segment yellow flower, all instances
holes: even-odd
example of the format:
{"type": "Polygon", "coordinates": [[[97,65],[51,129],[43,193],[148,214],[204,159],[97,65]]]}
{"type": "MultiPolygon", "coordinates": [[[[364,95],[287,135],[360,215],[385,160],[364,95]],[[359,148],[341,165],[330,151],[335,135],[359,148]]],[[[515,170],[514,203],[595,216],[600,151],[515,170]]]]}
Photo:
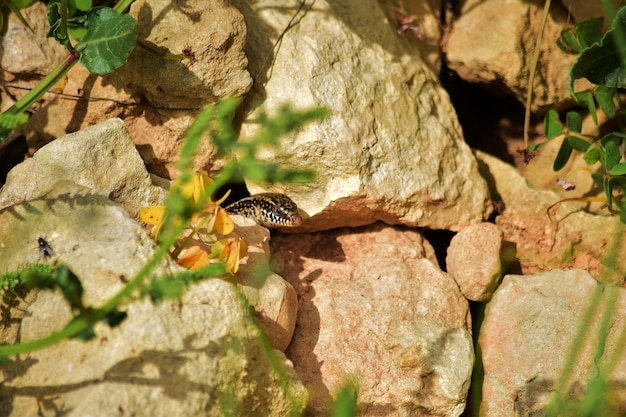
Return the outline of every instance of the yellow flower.
{"type": "Polygon", "coordinates": [[[157,240],[163,224],[165,216],[166,210],[166,206],[149,206],[142,208],[139,212],[139,216],[143,222],[149,225],[153,225],[150,234],[153,239],[157,240]]]}
{"type": "Polygon", "coordinates": [[[191,270],[197,270],[209,264],[210,260],[210,257],[207,251],[198,245],[193,245],[188,248],[177,260],[178,265],[191,270]]]}
{"type": "Polygon", "coordinates": [[[227,237],[219,240],[213,244],[211,249],[213,254],[218,254],[217,257],[218,261],[226,263],[226,270],[234,275],[238,270],[239,264],[239,260],[247,254],[247,245],[241,238],[235,237],[227,237]]]}

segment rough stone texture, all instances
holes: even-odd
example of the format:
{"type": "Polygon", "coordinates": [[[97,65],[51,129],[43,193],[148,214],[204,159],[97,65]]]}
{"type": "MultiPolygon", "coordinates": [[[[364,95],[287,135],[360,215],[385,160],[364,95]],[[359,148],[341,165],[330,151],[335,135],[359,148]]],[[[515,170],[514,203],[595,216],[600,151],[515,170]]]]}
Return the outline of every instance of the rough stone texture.
{"type": "MultiPolygon", "coordinates": [[[[292,404],[302,408],[307,394],[290,365],[279,351],[266,351],[242,295],[233,284],[215,278],[192,286],[180,300],[162,302],[156,306],[147,301],[132,302],[123,308],[129,316],[118,327],[111,329],[103,325],[96,326],[96,338],[86,342],[68,340],[36,352],[0,369],[3,384],[0,396],[2,416],[41,416],[43,407],[63,411],[66,416],[130,416],[139,415],[162,416],[223,416],[231,400],[235,414],[246,415],[252,409],[263,415],[287,415],[292,404]],[[266,356],[275,355],[293,398],[288,401],[266,356]]],[[[38,262],[62,263],[68,265],[80,278],[85,290],[83,298],[86,305],[100,306],[122,288],[154,253],[155,246],[140,225],[131,219],[124,210],[100,194],[67,181],[59,181],[47,195],[0,210],[0,270],[14,270],[22,265],[38,262]],[[44,258],[37,245],[37,237],[45,237],[54,253],[44,258]]],[[[70,309],[59,293],[40,292],[24,306],[2,304],[3,323],[0,343],[25,342],[43,337],[60,328],[71,319],[70,309]]],[[[171,261],[164,260],[156,275],[180,271],[171,261]]]]}
{"type": "Polygon", "coordinates": [[[557,268],[569,269],[574,268],[586,269],[598,280],[608,283],[622,283],[626,274],[626,234],[620,233],[623,228],[617,216],[605,216],[593,215],[583,211],[585,207],[584,203],[566,202],[555,204],[562,200],[554,191],[533,189],[515,168],[486,153],[477,151],[476,155],[480,162],[482,175],[488,180],[494,200],[501,199],[505,208],[503,213],[496,218],[496,224],[503,233],[505,241],[516,243],[517,255],[524,275],[557,268]],[[605,258],[612,250],[616,250],[616,261],[615,270],[608,269],[605,265],[605,258]],[[619,239],[618,246],[613,245],[616,235],[619,239]]]}
{"type": "Polygon", "coordinates": [[[46,37],[49,27],[46,15],[46,5],[41,2],[36,2],[31,6],[20,11],[30,27],[26,27],[14,13],[5,13],[8,19],[6,27],[2,35],[0,53],[0,67],[5,71],[15,74],[30,75],[45,75],[70,55],[67,49],[51,38],[46,37]]]}
{"type": "Polygon", "coordinates": [[[238,215],[233,215],[232,218],[235,223],[234,235],[241,237],[248,244],[248,255],[241,260],[239,270],[237,274],[237,283],[250,304],[255,308],[259,320],[263,323],[274,348],[284,352],[292,339],[295,328],[298,309],[297,295],[293,286],[268,268],[270,260],[270,234],[268,229],[259,225],[252,220],[238,215]]]}
{"type": "Polygon", "coordinates": [[[43,195],[59,180],[67,179],[109,197],[125,208],[130,215],[136,218],[139,209],[144,206],[153,205],[162,200],[166,193],[163,189],[153,186],[149,175],[140,156],[136,150],[128,131],[123,122],[118,119],[111,119],[82,131],[62,137],[40,149],[33,157],[12,169],[7,177],[7,183],[0,191],[0,207],[18,203],[43,195]]]}
{"type": "Polygon", "coordinates": [[[297,24],[284,33],[271,68],[272,45],[283,32],[299,3],[266,0],[241,8],[248,22],[250,71],[257,80],[249,103],[262,103],[242,126],[242,135],[248,138],[258,126],[253,120],[261,110],[272,113],[286,103],[297,109],[326,105],[333,113],[326,121],[310,125],[283,140],[279,150],[265,150],[259,159],[276,162],[283,168],[311,168],[317,171],[317,178],[309,184],[298,186],[280,185],[263,187],[247,182],[252,194],[263,190],[287,192],[310,217],[299,230],[320,230],[343,226],[358,226],[381,220],[387,223],[455,230],[472,223],[480,222],[490,209],[484,180],[477,174],[476,163],[463,139],[461,130],[447,94],[440,86],[437,78],[420,59],[417,49],[398,35],[377,3],[367,7],[352,1],[317,1],[312,9],[303,12],[297,24]]]}
{"type": "MultiPolygon", "coordinates": [[[[449,67],[454,70],[464,79],[471,82],[500,85],[511,91],[521,102],[525,102],[531,62],[544,3],[529,2],[521,0],[471,0],[463,3],[459,18],[454,21],[443,49],[446,55],[449,67]]],[[[540,56],[533,88],[532,110],[537,110],[561,105],[571,99],[567,87],[569,70],[577,56],[565,54],[556,45],[556,41],[568,22],[566,13],[558,4],[553,4],[544,29],[540,56]]]]}
{"type": "Polygon", "coordinates": [[[501,252],[503,235],[496,225],[491,223],[481,223],[475,225],[471,225],[463,229],[453,237],[447,250],[446,265],[447,271],[456,281],[465,297],[474,301],[484,301],[490,298],[502,276],[501,252]]]}
{"type": "MultiPolygon", "coordinates": [[[[196,62],[167,60],[137,47],[126,64],[112,74],[101,76],[91,75],[79,64],[70,70],[64,83],[57,92],[63,92],[65,96],[45,95],[39,107],[24,130],[31,153],[46,143],[66,134],[71,133],[113,117],[119,117],[126,122],[142,156],[151,171],[165,177],[175,176],[175,162],[178,158],[180,141],[195,116],[197,108],[231,95],[244,95],[250,87],[251,79],[246,70],[247,62],[244,51],[246,28],[241,14],[222,0],[214,0],[206,2],[193,2],[181,7],[173,7],[169,2],[134,2],[131,11],[139,20],[140,37],[163,53],[181,54],[183,48],[189,46],[195,54],[196,62]]],[[[205,141],[195,162],[195,169],[219,170],[221,165],[210,146],[205,141]]],[[[32,87],[32,76],[29,80],[20,74],[15,74],[21,86],[32,87]]],[[[38,68],[48,64],[39,61],[23,63],[30,68],[38,68]]],[[[45,33],[35,33],[38,44],[45,41],[45,33]]],[[[44,6],[38,19],[46,20],[44,6]]],[[[11,101],[11,97],[3,96],[2,105],[11,101]]],[[[19,90],[10,89],[11,93],[22,94],[19,90]]],[[[15,76],[7,73],[4,78],[15,76]]]]}
{"type": "Polygon", "coordinates": [[[143,94],[154,106],[188,108],[199,107],[214,102],[220,97],[243,95],[251,88],[252,80],[246,69],[248,62],[243,52],[246,38],[246,26],[242,15],[225,0],[215,0],[199,2],[192,2],[180,7],[172,7],[171,1],[163,0],[150,1],[140,0],[132,4],[130,14],[138,20],[139,28],[138,38],[162,53],[181,54],[185,48],[190,48],[196,58],[196,62],[167,60],[143,48],[136,48],[121,72],[121,76],[135,93],[143,94]]]}
{"type": "MultiPolygon", "coordinates": [[[[114,329],[103,326],[96,326],[97,337],[87,342],[69,340],[30,354],[11,364],[0,368],[3,384],[0,393],[3,416],[38,416],[48,409],[63,410],[66,416],[148,415],[153,416],[220,416],[225,414],[219,403],[229,397],[243,416],[246,410],[258,410],[259,415],[287,415],[288,405],[274,374],[239,294],[233,285],[220,280],[211,280],[192,286],[180,301],[166,301],[156,306],[146,301],[132,303],[124,307],[129,317],[114,329]]],[[[75,186],[58,188],[46,199],[35,200],[3,211],[0,215],[0,241],[6,244],[0,250],[0,270],[13,269],[21,264],[45,260],[39,254],[36,238],[39,233],[47,238],[55,253],[49,260],[66,263],[80,277],[85,289],[86,304],[99,306],[121,288],[125,278],[130,278],[154,252],[154,245],[139,225],[104,197],[75,186]]],[[[1,343],[24,342],[43,337],[64,325],[71,317],[67,304],[59,293],[41,292],[25,311],[3,305],[3,319],[12,324],[16,314],[25,317],[19,322],[19,332],[3,331],[1,343]]],[[[281,354],[275,351],[298,404],[302,404],[306,392],[281,354]]]]}
{"type": "Polygon", "coordinates": [[[598,333],[603,313],[611,302],[612,296],[616,296],[615,313],[609,321],[609,331],[599,364],[602,369],[610,358],[617,359],[604,392],[609,399],[607,415],[622,415],[626,406],[626,392],[624,388],[626,377],[626,358],[616,345],[622,336],[626,314],[626,289],[614,287],[605,288],[601,293],[598,285],[586,271],[578,270],[566,271],[555,270],[530,276],[507,275],[487,306],[479,337],[484,371],[481,416],[545,415],[545,408],[566,365],[571,346],[582,331],[585,335],[581,349],[573,364],[566,367],[572,375],[564,390],[581,393],[596,372],[594,357],[600,339],[598,333]],[[599,307],[592,316],[590,323],[585,323],[583,318],[594,299],[594,294],[601,297],[599,307]]]}
{"type": "MultiPolygon", "coordinates": [[[[163,204],[166,192],[163,188],[152,185],[152,180],[136,150],[125,126],[119,119],[113,119],[73,134],[65,136],[41,148],[33,157],[13,169],[7,179],[7,183],[0,191],[0,207],[21,203],[35,198],[50,199],[50,191],[62,179],[90,188],[89,193],[103,194],[123,206],[131,217],[136,218],[139,209],[145,206],[163,204]]],[[[280,277],[267,270],[269,259],[269,232],[255,223],[239,218],[236,232],[250,245],[251,256],[245,259],[238,277],[241,289],[252,306],[258,311],[275,348],[284,352],[293,334],[297,312],[297,302],[294,289],[280,277]],[[260,268],[264,268],[267,273],[259,275],[260,268]]],[[[76,238],[68,238],[58,231],[48,230],[61,238],[54,244],[72,247],[76,242],[76,238]]],[[[68,227],[80,230],[86,226],[74,220],[68,227]]],[[[44,232],[28,233],[31,244],[44,232]]],[[[117,262],[116,254],[112,253],[101,262],[117,262]]],[[[22,242],[5,241],[6,246],[19,247],[22,242]]],[[[38,220],[31,227],[42,229],[38,220]]]]}
{"type": "Polygon", "coordinates": [[[417,231],[398,228],[377,224],[357,229],[339,229],[321,233],[274,236],[271,243],[275,269],[294,285],[299,296],[299,315],[294,338],[286,353],[293,362],[297,373],[315,396],[308,411],[310,416],[328,416],[330,396],[350,377],[359,384],[359,408],[361,416],[404,416],[408,415],[457,416],[463,411],[473,363],[471,328],[468,305],[452,278],[437,268],[433,250],[417,231]]]}

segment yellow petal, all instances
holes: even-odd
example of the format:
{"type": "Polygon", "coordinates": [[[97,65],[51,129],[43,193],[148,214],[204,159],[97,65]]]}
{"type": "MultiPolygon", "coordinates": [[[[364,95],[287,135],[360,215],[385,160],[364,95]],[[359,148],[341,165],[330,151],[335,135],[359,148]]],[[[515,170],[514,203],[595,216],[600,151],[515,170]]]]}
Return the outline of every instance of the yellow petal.
{"type": "Polygon", "coordinates": [[[178,258],[177,262],[179,265],[191,270],[197,270],[209,264],[210,260],[209,254],[204,249],[197,245],[195,245],[190,247],[178,258]]]}
{"type": "Polygon", "coordinates": [[[219,253],[218,260],[226,263],[226,271],[234,274],[238,271],[239,261],[247,252],[247,246],[242,239],[235,237],[230,237],[228,238],[221,239],[213,244],[212,249],[212,253],[219,253]]]}
{"type": "Polygon", "coordinates": [[[215,215],[215,221],[213,225],[213,229],[219,234],[224,235],[230,234],[234,229],[234,224],[232,220],[229,216],[225,209],[218,207],[217,211],[215,215]]]}
{"type": "Polygon", "coordinates": [[[156,225],[162,222],[165,216],[166,209],[165,206],[150,206],[141,208],[138,214],[142,221],[148,224],[152,225],[156,225]]]}

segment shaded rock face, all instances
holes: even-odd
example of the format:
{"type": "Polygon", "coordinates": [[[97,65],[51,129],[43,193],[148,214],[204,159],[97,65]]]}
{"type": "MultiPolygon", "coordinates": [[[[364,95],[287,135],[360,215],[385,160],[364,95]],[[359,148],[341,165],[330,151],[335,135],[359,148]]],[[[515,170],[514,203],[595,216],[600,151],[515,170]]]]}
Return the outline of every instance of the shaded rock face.
{"type": "Polygon", "coordinates": [[[473,363],[471,328],[468,305],[452,278],[437,268],[432,248],[418,232],[378,224],[356,229],[341,229],[323,233],[276,236],[271,243],[275,269],[295,287],[299,295],[299,315],[294,338],[286,353],[293,362],[298,375],[315,395],[308,409],[313,416],[328,416],[330,396],[349,378],[355,380],[360,388],[358,403],[363,416],[398,415],[459,416],[463,410],[473,363]]]}
{"type": "Polygon", "coordinates": [[[479,337],[484,373],[482,396],[481,415],[489,416],[522,415],[545,415],[545,408],[559,382],[563,372],[569,372],[570,378],[562,388],[574,398],[584,390],[599,368],[605,373],[610,370],[605,367],[614,360],[606,389],[610,391],[615,402],[607,404],[607,415],[622,415],[626,404],[623,382],[626,378],[626,358],[623,354],[623,346],[619,345],[623,330],[623,318],[626,313],[626,290],[618,287],[603,288],[584,270],[554,271],[528,276],[507,275],[487,306],[479,337]],[[594,353],[601,342],[598,334],[604,315],[611,307],[615,308],[608,322],[609,330],[601,358],[594,364],[594,353]],[[581,333],[585,335],[574,363],[567,363],[568,353],[581,333]],[[591,315],[588,323],[583,319],[599,296],[599,303],[591,315]]]}
{"type": "MultiPolygon", "coordinates": [[[[496,84],[502,89],[508,90],[522,102],[526,100],[531,59],[536,48],[536,37],[541,19],[543,4],[514,0],[464,1],[458,20],[453,22],[443,47],[450,68],[458,73],[466,81],[487,84],[496,84]]],[[[567,12],[557,4],[553,4],[543,31],[543,41],[540,46],[541,52],[535,77],[532,106],[533,110],[545,110],[549,107],[560,106],[571,99],[567,87],[568,80],[567,73],[577,57],[565,53],[557,47],[556,42],[561,32],[568,24],[567,12]]]]}
{"type": "MultiPolygon", "coordinates": [[[[262,186],[248,182],[248,188],[254,193],[262,191],[286,191],[310,218],[304,220],[301,230],[320,230],[343,226],[358,226],[381,220],[387,223],[455,230],[480,221],[490,212],[489,198],[484,181],[478,174],[476,163],[463,139],[461,130],[447,94],[440,86],[436,76],[420,58],[417,48],[397,34],[379,6],[364,8],[360,3],[317,1],[312,9],[305,12],[297,24],[285,32],[268,77],[251,93],[250,102],[264,100],[257,110],[271,113],[284,104],[300,109],[323,105],[333,112],[324,122],[309,125],[293,135],[283,139],[280,150],[263,152],[261,158],[287,168],[311,168],[317,172],[317,178],[305,186],[262,186]]],[[[250,23],[249,46],[251,72],[264,71],[265,57],[253,52],[266,50],[284,30],[288,20],[281,8],[285,2],[262,1],[242,10],[250,23]]],[[[242,134],[247,137],[257,128],[255,111],[242,126],[242,134]]]]}

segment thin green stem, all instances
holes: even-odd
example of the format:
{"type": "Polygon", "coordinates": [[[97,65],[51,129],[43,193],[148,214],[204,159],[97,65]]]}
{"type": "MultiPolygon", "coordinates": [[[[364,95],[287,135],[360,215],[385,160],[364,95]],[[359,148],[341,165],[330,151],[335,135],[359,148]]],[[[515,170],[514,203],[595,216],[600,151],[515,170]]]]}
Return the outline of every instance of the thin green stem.
{"type": "Polygon", "coordinates": [[[131,5],[135,0],[122,0],[114,6],[113,9],[114,10],[120,13],[124,13],[129,9],[131,5]]]}
{"type": "Polygon", "coordinates": [[[535,44],[535,48],[529,72],[529,77],[527,89],[527,95],[525,109],[523,132],[524,148],[528,150],[529,141],[530,117],[533,91],[533,87],[536,69],[539,58],[541,44],[542,40],[543,32],[551,4],[551,0],[546,0],[544,6],[535,44]]]}
{"type": "Polygon", "coordinates": [[[37,101],[63,77],[78,61],[78,55],[74,54],[70,54],[63,63],[59,64],[56,68],[39,82],[36,86],[20,99],[12,106],[6,110],[5,114],[18,114],[23,112],[32,106],[37,101]]]}

